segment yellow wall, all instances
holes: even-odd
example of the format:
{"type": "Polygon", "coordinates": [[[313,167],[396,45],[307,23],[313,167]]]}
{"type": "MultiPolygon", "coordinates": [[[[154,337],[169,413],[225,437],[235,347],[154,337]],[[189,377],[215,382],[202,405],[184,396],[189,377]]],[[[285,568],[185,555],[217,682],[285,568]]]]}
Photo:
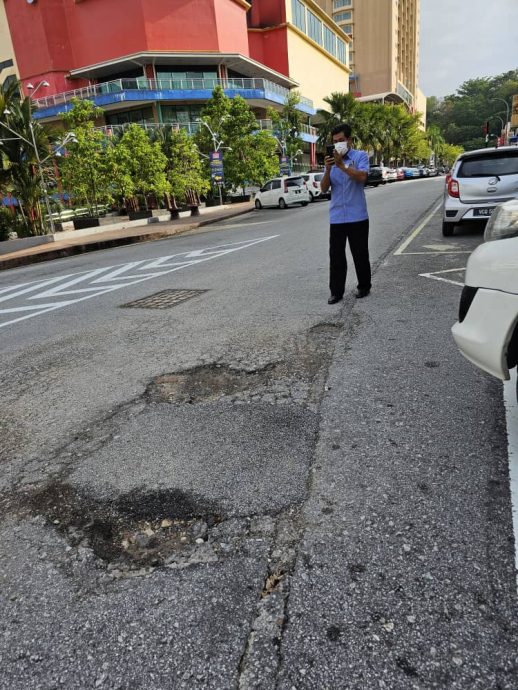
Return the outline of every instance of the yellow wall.
{"type": "Polygon", "coordinates": [[[421,114],[421,129],[426,130],[426,115],[427,99],[425,94],[418,88],[416,94],[416,100],[415,105],[416,111],[421,114]]]}
{"type": "Polygon", "coordinates": [[[323,100],[324,96],[328,96],[333,92],[345,93],[349,91],[349,72],[346,66],[339,63],[330,57],[326,52],[321,50],[311,41],[303,37],[293,27],[288,28],[288,49],[290,77],[300,83],[299,92],[312,100],[316,109],[329,109],[329,107],[323,100]]]}
{"type": "Polygon", "coordinates": [[[14,63],[13,67],[4,68],[0,73],[0,84],[2,84],[8,76],[17,74],[16,63],[14,57],[14,53],[3,0],[0,0],[0,62],[10,59],[13,59],[14,63]]]}

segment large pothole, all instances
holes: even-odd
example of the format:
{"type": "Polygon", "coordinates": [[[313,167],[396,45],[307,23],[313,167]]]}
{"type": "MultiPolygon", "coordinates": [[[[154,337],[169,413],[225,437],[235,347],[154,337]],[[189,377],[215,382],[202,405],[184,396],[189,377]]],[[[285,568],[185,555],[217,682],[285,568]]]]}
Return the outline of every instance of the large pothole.
{"type": "Polygon", "coordinates": [[[113,570],[121,572],[138,570],[150,566],[155,567],[172,564],[192,563],[194,552],[207,543],[210,530],[224,520],[211,503],[184,492],[172,489],[143,492],[134,491],[111,501],[103,501],[89,497],[67,484],[56,482],[19,498],[17,510],[40,516],[63,536],[72,547],[85,547],[90,549],[113,570]]]}

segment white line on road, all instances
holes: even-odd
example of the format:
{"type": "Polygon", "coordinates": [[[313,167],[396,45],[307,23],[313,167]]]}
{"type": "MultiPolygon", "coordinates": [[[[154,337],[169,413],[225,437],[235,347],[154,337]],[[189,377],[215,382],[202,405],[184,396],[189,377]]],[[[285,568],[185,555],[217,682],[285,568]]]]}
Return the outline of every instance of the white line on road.
{"type": "Polygon", "coordinates": [[[22,302],[5,308],[0,308],[0,315],[25,314],[0,324],[0,328],[110,292],[168,274],[186,267],[211,260],[255,245],[279,237],[275,235],[244,241],[224,244],[162,257],[101,268],[79,273],[63,275],[29,284],[25,283],[18,286],[8,286],[3,289],[0,301],[5,302],[22,298],[22,302]],[[39,300],[53,296],[55,301],[34,305],[23,304],[23,300],[39,300]],[[122,280],[122,272],[126,272],[126,280],[122,280]],[[61,299],[65,296],[73,296],[73,299],[61,299]]]}
{"type": "Polygon", "coordinates": [[[419,274],[420,277],[430,278],[431,279],[452,284],[457,286],[464,287],[464,282],[455,281],[450,279],[442,278],[439,274],[454,272],[461,272],[465,270],[465,266],[460,268],[456,268],[443,270],[439,272],[433,273],[427,273],[419,274]]]}
{"type": "Polygon", "coordinates": [[[394,253],[394,255],[401,255],[409,244],[415,239],[424,228],[439,209],[443,203],[441,201],[420,224],[414,230],[407,238],[398,248],[394,253]]]}
{"type": "Polygon", "coordinates": [[[517,373],[516,367],[510,372],[511,376],[510,381],[504,382],[504,402],[506,410],[507,433],[508,439],[508,450],[510,482],[511,501],[513,526],[515,545],[515,565],[518,587],[518,546],[517,542],[518,536],[518,420],[517,385],[516,381],[517,373]]]}

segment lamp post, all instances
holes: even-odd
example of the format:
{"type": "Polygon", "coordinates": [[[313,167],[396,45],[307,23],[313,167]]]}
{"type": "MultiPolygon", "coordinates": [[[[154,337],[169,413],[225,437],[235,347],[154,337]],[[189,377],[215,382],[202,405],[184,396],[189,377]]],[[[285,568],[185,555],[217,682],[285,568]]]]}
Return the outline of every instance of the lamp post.
{"type": "MultiPolygon", "coordinates": [[[[4,122],[3,125],[8,131],[15,135],[14,138],[23,141],[34,149],[40,179],[47,212],[52,234],[55,232],[55,226],[50,207],[50,204],[43,174],[43,164],[55,155],[54,153],[41,160],[38,149],[32,120],[29,120],[29,128],[32,141],[21,135],[4,122]]],[[[60,148],[64,146],[70,141],[76,141],[74,132],[69,132],[61,143],[60,148]]],[[[11,111],[6,108],[3,112],[6,116],[11,115],[11,111]]]]}
{"type": "Polygon", "coordinates": [[[493,98],[492,101],[499,101],[504,103],[506,107],[506,113],[505,140],[506,145],[507,143],[507,136],[509,120],[509,112],[510,108],[508,103],[505,99],[499,98],[493,98]]]}
{"type": "MultiPolygon", "coordinates": [[[[200,119],[199,122],[207,128],[212,138],[213,144],[213,151],[217,152],[221,149],[226,149],[231,150],[231,148],[222,146],[224,140],[219,139],[219,135],[213,131],[209,124],[205,121],[200,119]]],[[[219,194],[219,202],[222,206],[222,183],[217,183],[219,194]]],[[[220,125],[226,117],[224,115],[220,121],[220,125]]]]}

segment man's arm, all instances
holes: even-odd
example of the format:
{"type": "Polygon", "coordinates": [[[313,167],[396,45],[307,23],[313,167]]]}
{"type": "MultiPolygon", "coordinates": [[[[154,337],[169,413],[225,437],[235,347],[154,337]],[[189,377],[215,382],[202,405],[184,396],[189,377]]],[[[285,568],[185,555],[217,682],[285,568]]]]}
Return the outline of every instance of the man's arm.
{"type": "Polygon", "coordinates": [[[355,167],[346,160],[340,159],[337,161],[338,156],[335,154],[335,163],[338,168],[356,182],[364,184],[367,180],[369,167],[367,154],[362,151],[361,157],[358,163],[358,167],[355,167]]]}

